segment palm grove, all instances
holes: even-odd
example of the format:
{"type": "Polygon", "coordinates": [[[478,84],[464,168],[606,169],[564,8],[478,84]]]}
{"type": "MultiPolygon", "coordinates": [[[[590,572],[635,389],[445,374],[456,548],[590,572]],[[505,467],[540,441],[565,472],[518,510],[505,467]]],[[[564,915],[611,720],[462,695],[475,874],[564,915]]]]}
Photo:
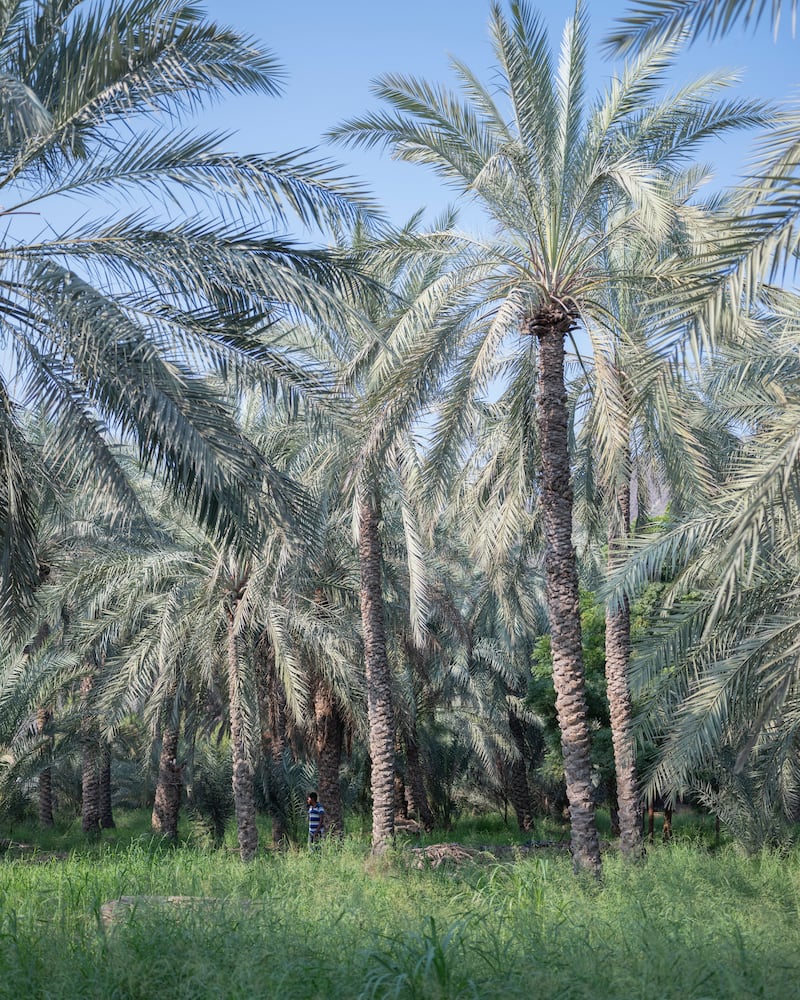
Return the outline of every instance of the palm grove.
{"type": "Polygon", "coordinates": [[[601,872],[595,808],[610,806],[626,858],[641,856],[641,803],[656,794],[693,796],[750,846],[790,836],[800,810],[797,741],[797,300],[789,282],[797,245],[797,114],[727,95],[734,78],[714,73],[678,86],[668,82],[674,59],[694,35],[734,28],[755,15],[747,3],[638,4],[606,45],[619,56],[605,89],[588,90],[588,10],[579,2],[555,53],[538,14],[523,2],[489,9],[493,85],[454,60],[455,90],[396,74],[374,83],[381,110],[337,125],[330,137],[427,166],[482,209],[482,232],[463,233],[454,214],[391,226],[363,187],[313,155],[243,156],[184,124],[188,113],[219,93],[279,93],[280,65],[258,44],[174,0],[88,6],[80,0],[0,3],[3,215],[0,595],[4,632],[0,681],[0,804],[7,817],[38,803],[41,824],[79,807],[87,835],[113,822],[112,801],[152,805],[154,831],[176,840],[181,807],[213,839],[234,814],[242,859],[255,856],[261,811],[277,844],[297,835],[306,787],[318,786],[334,834],[343,834],[346,814],[371,813],[373,852],[392,845],[398,821],[446,825],[459,809],[512,809],[522,831],[539,811],[568,812],[575,868],[601,872]],[[760,161],[746,184],[709,196],[699,156],[707,139],[754,129],[760,161]],[[299,222],[330,234],[326,250],[300,248],[288,233],[299,222]],[[65,195],[83,207],[68,224],[49,214],[65,195]]]}

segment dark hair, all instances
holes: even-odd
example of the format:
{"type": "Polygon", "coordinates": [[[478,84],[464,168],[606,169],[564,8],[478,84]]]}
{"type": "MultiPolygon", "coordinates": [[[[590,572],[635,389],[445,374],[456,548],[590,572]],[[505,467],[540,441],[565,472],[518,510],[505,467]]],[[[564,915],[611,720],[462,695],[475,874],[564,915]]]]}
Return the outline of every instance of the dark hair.
{"type": "Polygon", "coordinates": [[[309,791],[307,794],[307,798],[311,798],[312,800],[316,802],[318,797],[316,792],[314,791],[309,791]]]}

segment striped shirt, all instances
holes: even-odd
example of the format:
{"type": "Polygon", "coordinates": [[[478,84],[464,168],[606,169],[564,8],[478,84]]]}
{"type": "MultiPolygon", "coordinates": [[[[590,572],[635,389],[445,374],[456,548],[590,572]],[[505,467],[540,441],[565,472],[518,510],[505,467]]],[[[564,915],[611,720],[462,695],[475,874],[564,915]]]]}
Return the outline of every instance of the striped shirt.
{"type": "Polygon", "coordinates": [[[320,803],[309,805],[308,812],[309,840],[315,840],[319,838],[324,821],[325,810],[320,803]]]}

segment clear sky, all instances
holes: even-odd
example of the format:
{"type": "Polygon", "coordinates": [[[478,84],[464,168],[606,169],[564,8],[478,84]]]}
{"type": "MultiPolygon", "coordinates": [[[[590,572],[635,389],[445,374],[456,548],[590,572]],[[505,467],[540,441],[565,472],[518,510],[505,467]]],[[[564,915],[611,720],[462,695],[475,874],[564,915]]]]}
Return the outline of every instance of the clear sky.
{"type": "MultiPolygon", "coordinates": [[[[209,113],[206,121],[237,133],[227,144],[241,152],[275,153],[316,145],[366,182],[398,223],[423,206],[434,215],[451,197],[423,167],[391,162],[386,154],[326,147],[321,139],[328,128],[378,105],[370,92],[370,82],[384,71],[418,75],[436,83],[449,81],[448,55],[458,56],[485,79],[490,79],[492,60],[487,28],[489,0],[325,0],[297,0],[293,3],[245,0],[207,0],[206,7],[213,19],[252,34],[274,52],[286,70],[285,90],[281,98],[235,98],[209,113]]],[[[766,23],[756,33],[739,31],[721,43],[700,39],[682,59],[676,73],[676,84],[718,67],[740,68],[744,76],[740,94],[779,100],[798,95],[800,42],[785,27],[776,43],[766,23]]],[[[720,180],[731,182],[744,168],[748,140],[732,140],[707,152],[707,158],[718,164],[720,180]]],[[[594,43],[599,42],[625,7],[622,0],[587,0],[594,43]]],[[[572,3],[544,2],[537,6],[550,25],[556,48],[563,25],[574,9],[572,3]]],[[[595,43],[591,67],[595,87],[601,87],[613,70],[613,63],[604,59],[595,43]]]]}

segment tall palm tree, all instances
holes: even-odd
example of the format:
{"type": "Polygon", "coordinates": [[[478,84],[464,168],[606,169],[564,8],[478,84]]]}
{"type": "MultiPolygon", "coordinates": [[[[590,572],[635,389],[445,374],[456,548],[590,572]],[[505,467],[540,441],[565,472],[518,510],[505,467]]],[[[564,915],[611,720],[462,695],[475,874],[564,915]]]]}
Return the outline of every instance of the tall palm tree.
{"type": "Polygon", "coordinates": [[[7,623],[25,606],[36,583],[36,496],[48,464],[51,474],[74,462],[96,487],[113,495],[128,515],[137,505],[117,462],[112,440],[135,441],[144,465],[160,474],[204,521],[224,535],[235,521],[247,525],[246,498],[261,475],[263,461],[244,441],[218,392],[197,374],[218,369],[271,383],[277,360],[286,387],[308,378],[257,331],[286,307],[329,315],[334,299],[319,283],[333,272],[326,254],[298,249],[272,234],[291,214],[310,224],[354,215],[354,203],[328,166],[298,157],[235,156],[221,149],[219,137],[184,128],[186,113],[224,93],[278,93],[281,73],[274,58],[249,38],[207,20],[200,6],[180,0],[113,0],[99,6],[80,0],[24,0],[0,6],[0,188],[6,225],[0,254],[0,310],[7,353],[0,378],[0,612],[7,623]],[[26,436],[20,400],[36,402],[52,421],[38,461],[26,436]]]}
{"type": "MultiPolygon", "coordinates": [[[[527,380],[516,395],[534,395],[541,467],[535,490],[544,526],[548,613],[552,638],[553,667],[571,818],[575,867],[600,872],[599,844],[595,825],[581,645],[577,568],[572,538],[572,492],[564,368],[565,340],[581,323],[608,321],[602,289],[624,277],[607,273],[607,250],[633,238],[657,244],[679,223],[679,213],[670,192],[668,171],[708,135],[759,117],[752,104],[713,104],[717,86],[705,80],[656,102],[652,100],[675,48],[669,44],[652,50],[624,69],[592,105],[585,98],[588,19],[580,3],[564,31],[559,64],[554,66],[544,24],[524,2],[512,2],[508,18],[496,3],[491,9],[490,27],[498,72],[491,92],[463,63],[454,62],[462,94],[402,76],[384,76],[373,89],[391,108],[346,123],[331,134],[353,145],[386,146],[397,158],[429,165],[459,191],[479,202],[495,227],[495,238],[483,240],[433,233],[428,245],[455,257],[449,283],[471,305],[476,322],[462,343],[430,337],[428,344],[393,343],[395,351],[414,360],[393,377],[401,382],[446,377],[451,395],[443,437],[465,427],[458,400],[469,386],[487,386],[501,351],[510,351],[509,379],[527,380]]],[[[644,284],[652,274],[625,275],[624,280],[644,284]]]]}
{"type": "Polygon", "coordinates": [[[354,302],[363,312],[351,322],[339,324],[327,347],[319,346],[326,364],[336,374],[347,402],[347,419],[335,421],[331,453],[337,468],[336,487],[353,500],[360,581],[360,604],[367,700],[373,817],[372,851],[382,854],[394,840],[396,724],[386,602],[383,503],[387,498],[401,506],[408,577],[412,584],[409,606],[411,632],[419,639],[425,609],[423,575],[415,570],[423,563],[419,534],[414,529],[406,490],[410,472],[402,458],[403,446],[399,432],[406,430],[418,399],[412,395],[401,402],[396,422],[386,417],[376,423],[371,392],[374,383],[386,369],[387,357],[383,349],[391,330],[401,327],[418,328],[430,316],[424,302],[440,275],[442,262],[433,258],[424,247],[403,248],[403,241],[415,234],[421,219],[417,215],[399,232],[387,230],[373,234],[365,224],[355,228],[351,250],[373,283],[369,294],[354,302]]]}
{"type": "Polygon", "coordinates": [[[704,385],[721,418],[742,436],[728,462],[716,496],[701,508],[684,512],[659,536],[632,544],[618,576],[619,591],[634,593],[659,573],[672,581],[666,596],[671,612],[642,651],[636,679],[646,696],[646,734],[658,738],[659,752],[649,777],[654,787],[677,788],[694,785],[727,754],[736,775],[756,764],[763,788],[797,785],[793,762],[798,733],[797,617],[796,613],[798,460],[797,331],[798,301],[788,291],[773,297],[760,342],[729,347],[708,363],[704,385]]]}
{"type": "MultiPolygon", "coordinates": [[[[766,808],[771,793],[793,769],[785,766],[794,754],[794,683],[792,665],[792,602],[786,598],[794,542],[786,514],[794,502],[784,487],[794,479],[792,352],[798,313],[797,298],[774,286],[794,264],[800,233],[800,192],[796,167],[799,144],[797,110],[789,107],[774,115],[772,129],[760,143],[747,180],[729,194],[724,225],[712,251],[699,254],[689,274],[675,268],[676,287],[670,308],[695,327],[698,339],[716,360],[708,368],[713,403],[734,433],[749,432],[720,487],[719,501],[679,520],[678,526],[637,553],[627,572],[629,582],[643,579],[642,568],[650,559],[651,570],[662,561],[675,578],[673,628],[664,629],[651,657],[644,659],[640,680],[651,693],[650,730],[660,733],[661,752],[650,776],[654,786],[680,786],[729,754],[737,775],[755,767],[766,808]],[[668,651],[669,660],[681,664],[668,683],[660,675],[668,651]],[[768,382],[780,387],[778,404],[764,388],[768,382]],[[697,589],[691,600],[685,596],[691,579],[697,589]],[[697,550],[702,535],[706,552],[697,550]]],[[[693,41],[704,33],[712,38],[771,19],[776,34],[787,9],[794,23],[797,2],[747,3],[740,0],[692,0],[686,3],[637,3],[606,42],[614,52],[638,51],[657,37],[684,35],[693,41]]]]}
{"type": "MultiPolygon", "coordinates": [[[[635,497],[637,524],[646,525],[653,493],[663,505],[668,500],[672,514],[702,506],[717,488],[726,443],[718,436],[712,441],[715,421],[685,366],[661,349],[658,311],[632,289],[610,287],[607,313],[616,319],[599,328],[590,324],[586,330],[592,342],[591,359],[585,359],[571,388],[575,398],[576,474],[579,517],[585,523],[596,546],[607,551],[607,572],[614,570],[632,529],[632,505],[635,497]]],[[[606,605],[605,665],[619,807],[620,849],[626,858],[641,856],[641,818],[629,670],[631,643],[631,617],[629,600],[624,594],[606,605]]],[[[622,256],[609,269],[644,270],[633,241],[616,251],[622,256]]],[[[679,249],[666,242],[658,251],[661,256],[679,249]]]]}

